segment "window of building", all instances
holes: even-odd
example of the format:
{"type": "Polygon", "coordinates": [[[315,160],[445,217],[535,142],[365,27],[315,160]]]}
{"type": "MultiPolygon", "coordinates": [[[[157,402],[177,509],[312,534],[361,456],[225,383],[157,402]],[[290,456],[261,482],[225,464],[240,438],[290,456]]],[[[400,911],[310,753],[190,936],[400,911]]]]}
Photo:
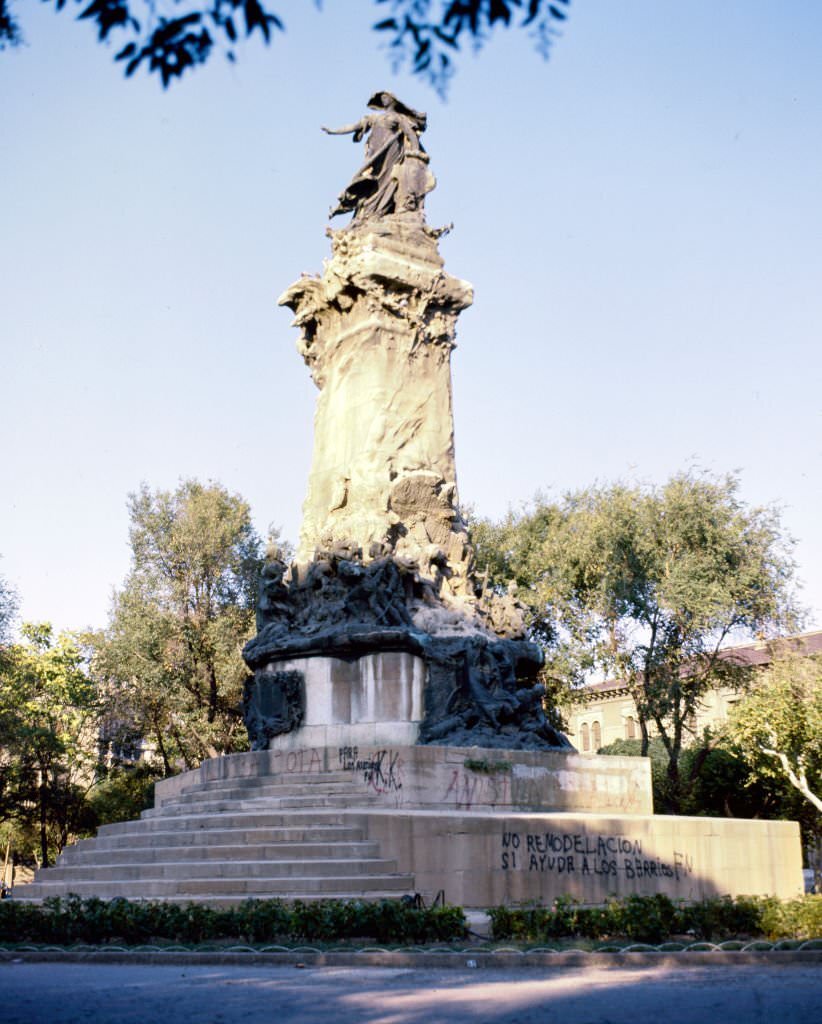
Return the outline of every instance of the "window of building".
{"type": "Polygon", "coordinates": [[[589,727],[587,723],[581,725],[581,731],[582,751],[590,751],[590,744],[589,727]]]}
{"type": "Polygon", "coordinates": [[[592,725],[592,742],[594,751],[598,750],[601,745],[601,728],[600,723],[595,721],[592,725]]]}
{"type": "Polygon", "coordinates": [[[636,721],[632,715],[628,715],[625,719],[625,738],[631,740],[636,739],[636,721]]]}

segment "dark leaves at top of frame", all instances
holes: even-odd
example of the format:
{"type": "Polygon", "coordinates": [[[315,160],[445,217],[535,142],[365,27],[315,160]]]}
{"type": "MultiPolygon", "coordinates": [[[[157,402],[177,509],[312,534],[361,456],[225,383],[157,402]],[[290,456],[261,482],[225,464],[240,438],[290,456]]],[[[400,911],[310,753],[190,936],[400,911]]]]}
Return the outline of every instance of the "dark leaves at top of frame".
{"type": "Polygon", "coordinates": [[[140,26],[137,20],[131,16],[128,5],[127,0],[93,0],[78,16],[78,20],[91,20],[96,22],[98,37],[99,41],[105,40],[113,29],[127,27],[139,32],[140,26]]]}
{"type": "Polygon", "coordinates": [[[7,0],[0,0],[0,51],[7,47],[19,46],[22,42],[23,38],[18,25],[11,13],[7,0]]]}
{"type": "Polygon", "coordinates": [[[469,38],[477,50],[482,46],[491,31],[500,24],[507,28],[512,27],[517,11],[524,15],[518,23],[520,27],[528,28],[539,53],[544,57],[548,56],[552,38],[557,34],[553,24],[567,20],[566,8],[571,0],[556,0],[555,4],[542,0],[452,0],[445,4],[439,21],[429,20],[430,2],[426,0],[377,0],[378,3],[391,3],[393,16],[382,20],[374,25],[375,30],[393,34],[389,44],[396,67],[409,60],[414,73],[423,74],[441,95],[445,94],[448,81],[453,73],[453,62],[448,50],[459,50],[460,38],[469,38]]]}

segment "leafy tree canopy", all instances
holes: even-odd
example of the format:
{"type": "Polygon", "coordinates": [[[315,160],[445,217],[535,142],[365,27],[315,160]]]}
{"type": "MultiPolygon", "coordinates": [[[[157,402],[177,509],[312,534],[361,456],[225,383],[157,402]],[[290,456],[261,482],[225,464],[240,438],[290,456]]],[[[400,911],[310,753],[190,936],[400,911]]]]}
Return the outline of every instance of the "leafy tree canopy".
{"type": "MultiPolygon", "coordinates": [[[[286,31],[284,20],[261,0],[110,0],[44,0],[59,9],[81,7],[76,19],[92,23],[100,42],[116,42],[115,60],[123,63],[127,76],[142,68],[159,75],[164,87],[190,69],[203,64],[219,49],[233,62],[242,39],[253,37],[268,44],[275,35],[286,31]]],[[[568,0],[374,0],[382,17],[373,27],[386,39],[394,67],[408,65],[443,94],[454,69],[454,56],[466,40],[478,49],[497,28],[515,26],[529,33],[540,53],[546,58],[557,29],[567,18],[568,0]]],[[[18,45],[23,37],[13,11],[13,0],[0,0],[0,47],[18,45]]]]}
{"type": "Polygon", "coordinates": [[[9,642],[11,625],[18,607],[17,595],[2,576],[0,576],[0,651],[9,642]]]}
{"type": "Polygon", "coordinates": [[[54,634],[49,623],[25,623],[22,627],[23,642],[12,647],[0,674],[0,818],[14,820],[21,836],[36,836],[41,863],[48,864],[52,852],[61,850],[80,824],[85,792],[93,782],[97,756],[97,727],[99,707],[96,691],[87,671],[90,650],[85,637],[69,633],[54,634]]]}
{"type": "MultiPolygon", "coordinates": [[[[679,812],[686,815],[733,818],[799,819],[805,840],[812,843],[815,833],[814,815],[811,808],[805,809],[799,796],[782,777],[755,775],[751,763],[737,746],[723,733],[713,734],[707,731],[694,742],[683,748],[679,760],[680,791],[679,796],[679,812]]],[[[660,738],[652,736],[648,745],[647,755],[651,761],[654,807],[660,809],[670,806],[668,754],[660,738]]],[[[641,740],[620,739],[598,750],[599,754],[625,756],[641,756],[641,740]]]]}
{"type": "Polygon", "coordinates": [[[540,498],[528,512],[510,514],[500,523],[479,522],[474,531],[478,561],[495,581],[515,580],[531,610],[532,629],[547,647],[549,663],[580,681],[593,671],[625,679],[636,705],[646,752],[651,723],[667,750],[672,811],[678,804],[679,757],[688,736],[687,723],[697,711],[704,693],[718,684],[744,686],[747,670],[721,654],[725,641],[787,628],[795,623],[791,592],[794,566],[776,509],[747,507],[740,499],[737,478],[683,473],[658,488],[619,484],[581,490],[552,503],[540,498]]]}
{"type": "Polygon", "coordinates": [[[180,763],[190,769],[204,758],[242,748],[246,740],[239,707],[246,671],[240,653],[244,642],[252,635],[258,582],[262,561],[261,542],[253,528],[247,503],[218,484],[188,480],[172,492],[143,487],[130,497],[132,568],[121,592],[116,596],[110,623],[98,644],[91,668],[109,699],[108,732],[115,757],[143,736],[152,743],[167,773],[180,763]]]}
{"type": "Polygon", "coordinates": [[[774,660],[756,686],[736,707],[729,726],[729,734],[744,752],[751,766],[751,778],[786,778],[818,812],[822,812],[822,658],[791,654],[774,660]]]}

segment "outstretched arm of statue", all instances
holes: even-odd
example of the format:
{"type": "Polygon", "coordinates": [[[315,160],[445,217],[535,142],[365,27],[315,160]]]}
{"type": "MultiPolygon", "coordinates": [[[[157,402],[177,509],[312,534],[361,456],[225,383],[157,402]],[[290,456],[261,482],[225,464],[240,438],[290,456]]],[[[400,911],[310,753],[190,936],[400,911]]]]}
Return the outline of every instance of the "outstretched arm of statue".
{"type": "Polygon", "coordinates": [[[328,134],[333,135],[354,134],[353,141],[358,142],[362,137],[367,127],[363,119],[350,125],[347,125],[337,129],[332,129],[325,126],[321,126],[323,131],[328,134]]]}

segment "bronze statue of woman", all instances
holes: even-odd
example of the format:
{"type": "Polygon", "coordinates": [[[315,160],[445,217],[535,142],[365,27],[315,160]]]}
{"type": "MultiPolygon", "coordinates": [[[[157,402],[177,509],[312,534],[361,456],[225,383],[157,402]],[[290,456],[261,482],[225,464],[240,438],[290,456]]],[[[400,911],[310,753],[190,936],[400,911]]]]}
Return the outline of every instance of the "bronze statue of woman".
{"type": "Polygon", "coordinates": [[[399,213],[417,213],[421,218],[424,196],[437,184],[428,167],[429,159],[420,142],[419,136],[426,128],[427,116],[405,105],[388,91],[374,93],[367,105],[374,113],[368,113],[356,123],[336,129],[322,128],[327,134],[353,134],[353,141],[358,142],[366,136],[365,162],[339,197],[337,205],[330,212],[330,216],[353,212],[352,223],[399,213]]]}

